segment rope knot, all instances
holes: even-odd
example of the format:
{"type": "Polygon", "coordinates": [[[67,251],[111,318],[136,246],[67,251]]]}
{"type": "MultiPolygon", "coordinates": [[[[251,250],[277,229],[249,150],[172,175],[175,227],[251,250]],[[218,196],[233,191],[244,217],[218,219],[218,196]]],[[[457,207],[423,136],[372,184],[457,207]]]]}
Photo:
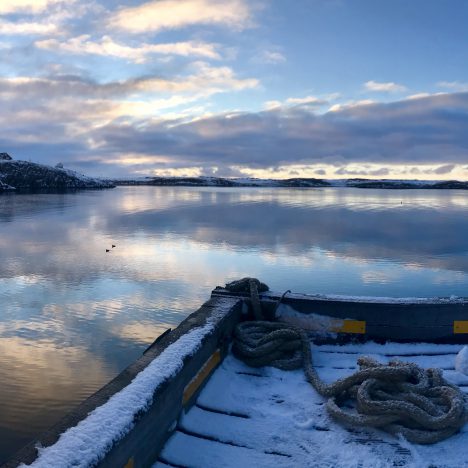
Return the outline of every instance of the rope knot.
{"type": "Polygon", "coordinates": [[[392,434],[401,434],[410,442],[422,444],[430,444],[446,439],[455,433],[465,424],[466,414],[464,396],[460,389],[448,383],[443,377],[441,369],[424,369],[413,363],[393,360],[387,364],[383,364],[369,357],[363,356],[358,358],[359,370],[349,376],[330,384],[323,383],[313,366],[309,338],[304,331],[278,322],[259,321],[241,322],[236,328],[233,346],[233,353],[247,364],[254,367],[258,367],[270,365],[285,370],[303,368],[307,379],[320,395],[328,398],[326,407],[331,417],[339,422],[354,426],[375,427],[392,434]]]}
{"type": "Polygon", "coordinates": [[[244,278],[230,282],[225,285],[225,289],[231,292],[243,292],[250,293],[252,281],[255,285],[259,293],[265,292],[269,290],[269,287],[256,278],[244,277],[244,278]]]}

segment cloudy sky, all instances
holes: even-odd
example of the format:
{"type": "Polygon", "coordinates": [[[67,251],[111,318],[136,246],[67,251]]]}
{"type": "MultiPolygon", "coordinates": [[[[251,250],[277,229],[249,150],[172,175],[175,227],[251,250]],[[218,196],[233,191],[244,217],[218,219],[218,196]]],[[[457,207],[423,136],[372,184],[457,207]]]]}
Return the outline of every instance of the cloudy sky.
{"type": "Polygon", "coordinates": [[[0,151],[7,151],[15,158],[65,166],[90,175],[200,175],[275,177],[370,177],[379,178],[468,179],[468,3],[464,0],[9,0],[0,0],[0,151]]]}

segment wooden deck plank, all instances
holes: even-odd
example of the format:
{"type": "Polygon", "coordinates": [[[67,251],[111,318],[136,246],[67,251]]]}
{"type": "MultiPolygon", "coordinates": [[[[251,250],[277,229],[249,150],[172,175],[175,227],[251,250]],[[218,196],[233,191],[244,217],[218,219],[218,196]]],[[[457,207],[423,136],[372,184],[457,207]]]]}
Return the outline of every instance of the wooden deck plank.
{"type": "Polygon", "coordinates": [[[317,394],[311,390],[310,384],[305,380],[302,371],[291,371],[286,379],[282,372],[272,368],[261,369],[261,378],[257,378],[250,375],[235,373],[235,367],[231,370],[221,366],[207,384],[204,390],[198,399],[199,404],[225,411],[231,411],[255,415],[258,410],[259,405],[265,402],[273,402],[279,399],[290,401],[289,394],[293,383],[296,395],[305,400],[311,402],[321,403],[323,399],[317,394]],[[239,388],[244,390],[239,394],[239,388]]]}
{"type": "Polygon", "coordinates": [[[216,467],[231,468],[248,467],[269,468],[273,466],[278,467],[292,467],[291,458],[267,453],[249,448],[233,446],[214,441],[208,440],[177,432],[167,443],[161,455],[161,459],[176,466],[186,466],[192,468],[201,468],[216,467]]]}
{"type": "Polygon", "coordinates": [[[195,407],[180,421],[180,427],[187,431],[194,432],[210,437],[216,438],[220,441],[258,450],[259,447],[266,451],[272,452],[274,451],[291,456],[291,445],[289,441],[284,442],[283,428],[275,425],[267,427],[264,418],[258,417],[246,419],[232,417],[220,414],[210,413],[195,407]]]}

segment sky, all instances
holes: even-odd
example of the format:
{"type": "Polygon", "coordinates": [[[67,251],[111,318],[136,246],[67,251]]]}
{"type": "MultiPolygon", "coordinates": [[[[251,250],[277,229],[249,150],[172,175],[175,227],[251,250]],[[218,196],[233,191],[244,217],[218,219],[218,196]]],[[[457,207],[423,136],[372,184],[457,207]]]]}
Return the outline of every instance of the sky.
{"type": "Polygon", "coordinates": [[[468,180],[468,4],[465,0],[103,0],[0,0],[0,151],[8,152],[13,158],[66,167],[93,176],[121,177],[150,175],[171,176],[277,177],[447,179],[468,180]]]}

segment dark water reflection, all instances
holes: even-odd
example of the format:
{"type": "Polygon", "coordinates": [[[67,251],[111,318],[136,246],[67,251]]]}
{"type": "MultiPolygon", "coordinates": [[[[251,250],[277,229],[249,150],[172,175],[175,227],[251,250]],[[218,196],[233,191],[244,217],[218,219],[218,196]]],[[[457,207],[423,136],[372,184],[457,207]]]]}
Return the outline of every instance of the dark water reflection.
{"type": "Polygon", "coordinates": [[[213,286],[246,275],[258,276],[278,290],[292,289],[299,292],[397,296],[468,295],[468,193],[459,191],[398,191],[343,189],[236,189],[131,187],[99,192],[85,192],[73,194],[1,196],[0,202],[0,461],[106,382],[137,357],[161,331],[176,324],[208,297],[213,286]],[[109,253],[104,252],[113,242],[118,246],[109,253]]]}

